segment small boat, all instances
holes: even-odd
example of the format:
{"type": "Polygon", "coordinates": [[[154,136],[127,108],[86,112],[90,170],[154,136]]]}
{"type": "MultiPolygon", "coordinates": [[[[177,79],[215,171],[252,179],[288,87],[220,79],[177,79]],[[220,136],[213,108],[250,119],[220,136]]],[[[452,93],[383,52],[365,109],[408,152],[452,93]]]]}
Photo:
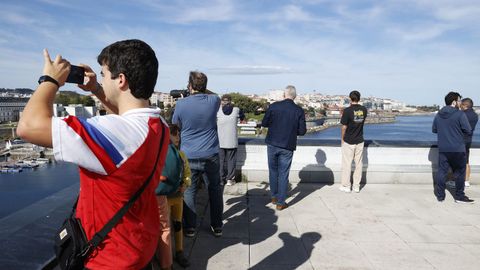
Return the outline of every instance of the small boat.
{"type": "Polygon", "coordinates": [[[22,168],[14,168],[8,167],[4,167],[0,169],[0,172],[3,173],[15,173],[22,172],[22,168]]]}
{"type": "Polygon", "coordinates": [[[49,160],[51,159],[45,158],[37,158],[32,160],[36,161],[39,165],[40,163],[40,165],[52,162],[49,160]]]}
{"type": "Polygon", "coordinates": [[[22,168],[33,168],[31,169],[39,167],[39,164],[37,162],[33,161],[30,161],[27,160],[23,161],[18,161],[16,164],[16,166],[18,166],[22,168]]]}

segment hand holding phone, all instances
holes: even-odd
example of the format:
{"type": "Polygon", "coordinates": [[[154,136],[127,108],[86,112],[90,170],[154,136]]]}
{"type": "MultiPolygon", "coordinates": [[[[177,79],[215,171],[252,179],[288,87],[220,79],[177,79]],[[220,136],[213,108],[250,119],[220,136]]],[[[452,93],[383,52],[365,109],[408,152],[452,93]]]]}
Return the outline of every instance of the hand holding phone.
{"type": "Polygon", "coordinates": [[[66,80],[67,83],[73,83],[82,85],[84,84],[85,70],[84,68],[79,66],[71,65],[70,68],[70,72],[66,80]]]}

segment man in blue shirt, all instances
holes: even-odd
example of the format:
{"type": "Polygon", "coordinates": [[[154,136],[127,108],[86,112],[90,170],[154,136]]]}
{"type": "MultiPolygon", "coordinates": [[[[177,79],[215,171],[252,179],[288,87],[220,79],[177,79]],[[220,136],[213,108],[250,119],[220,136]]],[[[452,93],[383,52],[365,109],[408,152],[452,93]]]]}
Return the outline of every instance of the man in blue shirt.
{"type": "Polygon", "coordinates": [[[287,86],[284,92],[285,100],[271,104],[266,112],[261,125],[268,128],[268,133],[265,140],[267,146],[270,190],[272,203],[276,205],[276,210],[282,210],[288,207],[285,201],[287,196],[289,172],[293,156],[293,153],[296,148],[297,140],[297,135],[303,136],[306,132],[306,128],[305,115],[303,109],[292,101],[296,98],[296,90],[294,86],[287,86]]]}
{"type": "Polygon", "coordinates": [[[433,121],[432,132],[437,134],[439,157],[436,184],[434,192],[438,201],[442,202],[445,198],[446,179],[448,171],[451,167],[454,176],[456,189],[455,196],[455,202],[460,203],[473,203],[474,201],[470,199],[465,195],[464,190],[466,163],[466,152],[464,136],[471,134],[471,127],[465,114],[459,110],[461,95],[456,92],[449,92],[445,98],[446,105],[438,112],[433,121]]]}
{"type": "Polygon", "coordinates": [[[190,72],[188,88],[191,95],[183,99],[177,101],[172,120],[173,124],[177,124],[181,129],[181,150],[184,151],[190,164],[192,185],[186,189],[184,196],[185,207],[184,212],[184,220],[185,236],[190,237],[194,237],[197,224],[195,203],[198,189],[198,183],[202,176],[208,188],[210,207],[211,228],[214,235],[219,238],[222,234],[223,194],[220,184],[219,165],[219,145],[216,120],[217,112],[220,106],[220,98],[216,95],[206,93],[207,89],[207,76],[199,71],[190,72]]]}

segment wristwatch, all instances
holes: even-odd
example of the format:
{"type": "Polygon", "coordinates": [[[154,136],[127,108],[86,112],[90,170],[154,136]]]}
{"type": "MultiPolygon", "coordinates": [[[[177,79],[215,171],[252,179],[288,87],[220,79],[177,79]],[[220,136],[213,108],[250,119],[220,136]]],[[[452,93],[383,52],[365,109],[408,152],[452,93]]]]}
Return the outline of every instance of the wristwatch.
{"type": "Polygon", "coordinates": [[[53,78],[47,75],[44,75],[39,78],[38,83],[40,84],[44,82],[50,82],[54,83],[58,87],[60,87],[58,81],[53,78]]]}

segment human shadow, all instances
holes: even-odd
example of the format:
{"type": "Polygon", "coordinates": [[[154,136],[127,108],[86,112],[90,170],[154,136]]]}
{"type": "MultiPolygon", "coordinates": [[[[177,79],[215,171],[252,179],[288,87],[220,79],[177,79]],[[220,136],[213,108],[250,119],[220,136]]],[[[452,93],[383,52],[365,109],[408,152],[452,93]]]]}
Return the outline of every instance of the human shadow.
{"type": "Polygon", "coordinates": [[[283,244],[282,246],[270,255],[250,268],[248,270],[261,270],[278,269],[278,267],[284,266],[284,269],[295,269],[307,261],[311,256],[312,251],[314,248],[314,244],[321,239],[321,235],[316,232],[308,232],[303,234],[298,238],[291,235],[289,233],[283,232],[277,236],[282,240],[283,244]]]}
{"type": "Polygon", "coordinates": [[[239,137],[238,140],[238,146],[237,150],[236,163],[235,176],[236,182],[243,182],[247,180],[242,176],[244,175],[243,168],[247,159],[248,155],[246,149],[248,144],[251,143],[257,145],[264,145],[264,143],[263,139],[261,139],[254,137],[239,137]]]}
{"type": "Polygon", "coordinates": [[[434,190],[436,186],[437,173],[438,167],[438,148],[434,145],[432,145],[429,150],[428,157],[429,162],[430,160],[431,166],[431,168],[432,184],[434,190]]]}
{"type": "Polygon", "coordinates": [[[363,157],[362,166],[362,176],[360,184],[360,189],[362,189],[366,186],[368,181],[367,179],[367,175],[369,164],[369,150],[370,144],[366,143],[364,146],[363,153],[362,152],[363,157]]]}
{"type": "Polygon", "coordinates": [[[198,234],[192,241],[191,247],[185,249],[191,263],[191,266],[187,269],[207,269],[213,264],[221,263],[215,256],[225,249],[239,244],[245,246],[253,245],[264,241],[275,234],[278,230],[277,221],[279,219],[271,205],[267,189],[267,185],[262,188],[249,189],[248,194],[227,199],[225,203],[227,209],[223,214],[224,228],[222,238],[216,238],[212,235],[208,224],[209,208],[207,207],[202,219],[198,234]],[[255,234],[250,234],[250,231],[255,231],[255,234]]]}
{"type": "Polygon", "coordinates": [[[299,183],[289,192],[289,196],[294,198],[289,202],[289,205],[293,205],[306,197],[315,191],[311,186],[307,186],[304,184],[311,183],[318,183],[322,184],[317,188],[320,189],[326,185],[333,185],[334,181],[334,175],[332,170],[325,165],[327,158],[324,150],[318,149],[315,156],[317,163],[315,164],[309,164],[301,169],[298,174],[300,179],[299,183]]]}

